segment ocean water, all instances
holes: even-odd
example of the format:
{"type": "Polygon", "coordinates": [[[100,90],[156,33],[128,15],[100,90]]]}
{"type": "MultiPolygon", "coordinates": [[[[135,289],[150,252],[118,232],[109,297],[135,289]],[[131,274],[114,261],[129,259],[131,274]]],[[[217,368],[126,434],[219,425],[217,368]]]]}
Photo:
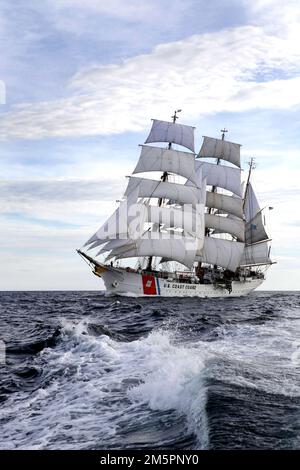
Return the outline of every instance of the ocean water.
{"type": "Polygon", "coordinates": [[[1,315],[0,338],[6,345],[6,361],[0,365],[0,449],[300,449],[300,292],[258,292],[244,298],[208,299],[180,299],[110,297],[95,291],[87,292],[0,292],[1,315]]]}

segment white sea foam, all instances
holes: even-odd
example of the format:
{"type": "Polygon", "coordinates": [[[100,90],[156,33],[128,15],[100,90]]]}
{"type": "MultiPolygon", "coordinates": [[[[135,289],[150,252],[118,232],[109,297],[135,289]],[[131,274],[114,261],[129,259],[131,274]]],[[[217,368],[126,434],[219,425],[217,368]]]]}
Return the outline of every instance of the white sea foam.
{"type": "Polygon", "coordinates": [[[271,321],[262,325],[254,325],[245,323],[228,325],[219,329],[219,338],[214,341],[196,341],[178,345],[179,331],[154,331],[146,337],[130,342],[117,341],[106,335],[96,336],[89,334],[89,320],[62,322],[61,339],[54,348],[46,348],[36,357],[37,365],[42,367],[45,375],[43,387],[33,392],[20,391],[12,395],[2,406],[1,414],[6,420],[2,426],[1,448],[62,448],[67,449],[100,448],[120,442],[119,433],[130,423],[139,423],[139,434],[143,435],[143,425],[151,420],[151,414],[157,410],[174,412],[185,420],[187,432],[196,434],[199,449],[209,447],[208,437],[209,433],[206,412],[207,385],[212,377],[236,385],[254,388],[269,393],[295,397],[300,396],[299,369],[295,352],[299,346],[299,318],[271,321]]]}
{"type": "Polygon", "coordinates": [[[43,363],[49,374],[49,384],[30,395],[22,391],[5,403],[2,411],[9,420],[4,426],[2,448],[55,448],[59,439],[60,448],[94,448],[97,442],[99,448],[109,442],[118,431],[125,417],[128,421],[141,419],[147,421],[152,410],[173,410],[186,417],[188,430],[197,434],[200,448],[207,444],[205,409],[205,389],[201,376],[204,365],[200,357],[193,351],[172,345],[171,336],[166,332],[155,332],[144,338],[130,342],[118,342],[105,335],[97,337],[88,334],[88,321],[63,321],[62,340],[55,348],[47,348],[43,350],[38,360],[43,363]],[[22,423],[19,422],[18,414],[22,413],[22,423]]]}
{"type": "Polygon", "coordinates": [[[205,384],[203,378],[204,364],[203,359],[197,350],[173,345],[170,339],[170,335],[165,332],[157,332],[151,334],[148,338],[141,343],[143,354],[146,359],[145,369],[143,371],[141,383],[129,391],[129,395],[132,399],[146,403],[154,410],[176,410],[181,414],[186,416],[189,431],[193,432],[197,435],[200,447],[205,448],[208,443],[207,422],[205,409],[206,401],[206,393],[205,384]]]}

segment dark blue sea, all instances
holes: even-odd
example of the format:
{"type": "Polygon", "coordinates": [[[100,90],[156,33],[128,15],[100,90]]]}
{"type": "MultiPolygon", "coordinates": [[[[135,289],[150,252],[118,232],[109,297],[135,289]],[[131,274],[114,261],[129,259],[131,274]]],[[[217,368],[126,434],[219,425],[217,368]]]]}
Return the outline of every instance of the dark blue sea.
{"type": "Polygon", "coordinates": [[[0,370],[0,449],[300,449],[300,292],[257,292],[243,298],[209,299],[162,299],[109,297],[100,292],[87,292],[0,292],[1,313],[0,338],[5,344],[6,358],[3,343],[0,370]]]}

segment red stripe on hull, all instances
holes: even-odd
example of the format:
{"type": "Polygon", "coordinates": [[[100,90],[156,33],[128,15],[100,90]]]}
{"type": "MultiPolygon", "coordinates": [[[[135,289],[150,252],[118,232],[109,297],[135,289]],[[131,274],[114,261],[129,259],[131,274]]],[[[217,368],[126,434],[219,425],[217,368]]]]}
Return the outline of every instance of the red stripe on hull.
{"type": "Polygon", "coordinates": [[[156,289],[156,285],[154,276],[148,275],[142,275],[143,289],[143,293],[146,295],[156,295],[157,293],[156,289]]]}

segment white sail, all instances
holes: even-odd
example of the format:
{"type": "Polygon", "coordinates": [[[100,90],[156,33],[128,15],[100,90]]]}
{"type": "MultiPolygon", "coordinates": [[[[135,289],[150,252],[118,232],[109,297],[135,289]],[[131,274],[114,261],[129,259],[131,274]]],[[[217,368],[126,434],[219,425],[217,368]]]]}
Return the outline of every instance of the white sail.
{"type": "Polygon", "coordinates": [[[137,191],[132,191],[130,195],[126,200],[122,201],[119,206],[107,220],[90,239],[86,242],[84,246],[93,245],[89,248],[93,248],[109,240],[118,238],[123,239],[133,236],[133,233],[129,233],[129,227],[134,227],[136,219],[140,216],[139,212],[144,210],[141,204],[137,206],[137,191]]]}
{"type": "Polygon", "coordinates": [[[227,161],[239,167],[241,166],[240,161],[240,149],[241,145],[236,143],[231,142],[220,139],[212,138],[204,136],[204,138],[201,149],[198,156],[204,158],[219,158],[227,161]]]}
{"type": "Polygon", "coordinates": [[[162,142],[174,143],[185,147],[189,149],[194,153],[194,127],[175,123],[158,120],[154,119],[150,133],[145,143],[162,142]]]}
{"type": "Polygon", "coordinates": [[[165,182],[143,178],[135,177],[130,177],[128,185],[125,192],[125,196],[129,196],[132,192],[138,190],[138,197],[161,198],[165,198],[173,200],[181,204],[192,204],[196,206],[201,196],[201,191],[194,186],[189,186],[173,183],[165,182]]]}
{"type": "Polygon", "coordinates": [[[260,207],[259,205],[251,183],[249,183],[246,191],[246,195],[244,205],[244,210],[246,222],[248,222],[253,219],[256,214],[260,211],[260,207]]]}
{"type": "Polygon", "coordinates": [[[243,254],[244,247],[244,243],[226,240],[210,237],[205,237],[203,249],[201,253],[197,253],[195,261],[202,262],[223,267],[232,271],[236,270],[240,263],[241,258],[243,254]]]}
{"type": "MultiPolygon", "coordinates": [[[[242,197],[241,182],[241,170],[227,166],[222,165],[218,165],[211,163],[195,161],[196,174],[198,183],[198,186],[203,178],[206,178],[207,185],[219,187],[230,191],[240,197],[242,197]]],[[[186,185],[191,185],[191,183],[187,182],[186,185]]]]}
{"type": "MultiPolygon", "coordinates": [[[[107,242],[107,240],[105,239],[102,240],[96,239],[96,241],[91,242],[89,247],[88,250],[88,251],[93,249],[98,246],[107,242]]],[[[88,241],[84,246],[86,246],[90,243],[89,242],[91,239],[89,240],[88,241]]],[[[95,236],[91,237],[93,238],[95,236]]]]}
{"type": "MultiPolygon", "coordinates": [[[[122,257],[127,257],[125,254],[130,253],[134,250],[136,249],[136,241],[130,240],[126,240],[123,245],[120,245],[120,246],[113,249],[111,251],[107,256],[105,259],[106,262],[115,257],[117,259],[124,258],[122,257]]],[[[132,257],[129,255],[128,257],[132,257]]]]}
{"type": "Polygon", "coordinates": [[[270,253],[270,247],[268,246],[268,242],[263,242],[255,244],[246,246],[242,257],[240,261],[240,266],[256,265],[265,264],[271,264],[272,262],[269,255],[270,253]]]}
{"type": "Polygon", "coordinates": [[[132,244],[132,240],[130,239],[113,239],[115,240],[110,240],[107,242],[105,242],[105,246],[94,256],[97,256],[106,252],[112,250],[125,246],[127,246],[130,244],[132,244]]]}
{"type": "Polygon", "coordinates": [[[214,229],[218,232],[223,233],[228,233],[238,238],[238,240],[244,242],[245,238],[244,228],[245,228],[243,221],[237,218],[231,218],[210,214],[205,214],[205,227],[214,229]]]}
{"type": "Polygon", "coordinates": [[[170,172],[184,177],[191,181],[195,185],[197,186],[195,170],[195,160],[194,155],[188,152],[185,152],[172,149],[165,149],[157,147],[143,145],[142,148],[140,157],[136,167],[133,172],[134,174],[144,172],[155,171],[170,172]]]}
{"type": "MultiPolygon", "coordinates": [[[[127,213],[127,202],[123,200],[120,205],[107,220],[97,231],[85,244],[84,246],[93,244],[93,248],[97,246],[97,244],[101,244],[110,239],[116,238],[119,233],[120,233],[119,228],[119,224],[120,214],[126,203],[126,215],[127,213]]],[[[125,234],[128,232],[126,227],[125,234]]]]}
{"type": "Polygon", "coordinates": [[[253,219],[246,223],[245,232],[245,241],[247,244],[251,244],[268,239],[268,236],[264,227],[264,217],[262,211],[260,211],[255,215],[253,219]]]}
{"type": "Polygon", "coordinates": [[[243,217],[243,202],[241,198],[237,197],[229,196],[221,194],[214,192],[206,191],[206,206],[210,208],[215,208],[219,210],[224,213],[229,213],[234,215],[242,219],[243,217]]]}
{"type": "Polygon", "coordinates": [[[128,250],[124,249],[123,253],[118,250],[113,250],[108,259],[114,256],[118,259],[123,258],[146,256],[151,256],[166,257],[171,260],[176,261],[190,268],[192,267],[198,247],[198,243],[197,239],[184,237],[174,239],[169,237],[166,239],[162,237],[159,239],[142,239],[135,242],[134,248],[128,250]]]}

